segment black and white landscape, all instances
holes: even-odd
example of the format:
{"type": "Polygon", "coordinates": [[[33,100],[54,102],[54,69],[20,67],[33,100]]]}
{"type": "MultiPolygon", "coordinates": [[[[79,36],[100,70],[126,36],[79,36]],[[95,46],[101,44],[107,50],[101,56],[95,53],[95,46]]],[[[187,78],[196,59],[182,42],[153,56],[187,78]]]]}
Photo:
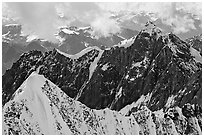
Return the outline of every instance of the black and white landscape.
{"type": "Polygon", "coordinates": [[[202,135],[202,16],[202,3],[92,3],[2,3],[2,24],[2,135],[53,135],[57,134],[66,135],[132,135],[202,135]]]}

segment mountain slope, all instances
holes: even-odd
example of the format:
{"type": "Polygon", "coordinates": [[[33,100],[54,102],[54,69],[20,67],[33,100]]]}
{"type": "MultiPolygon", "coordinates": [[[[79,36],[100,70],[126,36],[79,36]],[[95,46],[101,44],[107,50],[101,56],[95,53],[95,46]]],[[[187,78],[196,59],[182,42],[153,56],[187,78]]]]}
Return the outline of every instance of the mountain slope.
{"type": "MultiPolygon", "coordinates": [[[[127,47],[119,46],[115,46],[106,50],[102,50],[95,48],[88,48],[91,50],[86,50],[79,54],[80,56],[76,59],[71,56],[67,56],[56,50],[45,54],[46,55],[41,54],[38,61],[34,61],[34,58],[28,61],[31,65],[22,64],[26,59],[28,57],[22,57],[13,69],[3,76],[3,91],[6,95],[7,92],[12,94],[16,89],[16,87],[12,90],[8,89],[14,86],[8,86],[6,79],[15,76],[10,73],[16,69],[20,69],[19,72],[28,73],[26,70],[23,70],[23,66],[27,67],[34,70],[41,66],[39,73],[42,74],[57,85],[71,97],[75,98],[77,96],[80,101],[92,108],[99,108],[111,107],[112,109],[119,110],[126,105],[136,101],[141,96],[152,92],[152,98],[150,106],[152,110],[163,108],[170,96],[177,96],[175,101],[173,105],[178,105],[182,106],[186,103],[191,103],[195,95],[201,91],[201,63],[196,61],[194,56],[191,54],[189,45],[188,45],[173,34],[169,34],[167,37],[161,36],[155,40],[154,35],[142,31],[135,39],[132,45],[127,47]],[[116,94],[122,89],[120,97],[116,99],[116,94]],[[180,91],[183,91],[181,95],[177,97],[180,91]],[[106,69],[102,69],[104,65],[108,67],[106,69]],[[181,96],[185,93],[186,97],[181,96]],[[184,100],[182,104],[180,100],[184,100]]],[[[31,58],[32,54],[26,54],[31,58]]],[[[198,100],[200,106],[202,101],[198,100]]],[[[20,73],[16,73],[21,77],[20,73]]],[[[24,81],[27,77],[23,77],[24,81]]],[[[20,86],[21,82],[17,85],[20,86]]],[[[13,84],[15,83],[9,82],[9,83],[13,84]]]]}
{"type": "Polygon", "coordinates": [[[4,122],[3,127],[3,133],[6,134],[139,134],[139,127],[133,117],[125,117],[118,113],[107,109],[103,110],[92,110],[88,108],[84,105],[79,102],[73,100],[66,95],[55,85],[44,77],[33,72],[28,78],[16,92],[13,100],[6,104],[3,111],[3,118],[4,122]]]}
{"type": "MultiPolygon", "coordinates": [[[[125,105],[137,100],[142,94],[145,95],[151,92],[157,96],[151,103],[151,107],[158,102],[161,109],[170,96],[176,94],[185,89],[186,85],[189,85],[185,91],[187,95],[193,84],[197,84],[197,88],[193,89],[192,94],[195,94],[201,88],[201,84],[198,80],[201,73],[201,62],[197,62],[195,57],[191,53],[189,45],[188,45],[173,34],[169,34],[168,36],[161,36],[156,39],[154,35],[146,32],[141,32],[135,39],[132,45],[126,46],[115,46],[109,49],[103,51],[96,48],[90,48],[79,53],[80,56],[76,59],[55,50],[44,55],[42,53],[39,62],[30,60],[31,66],[29,67],[35,69],[39,66],[42,65],[39,73],[44,75],[61,88],[71,97],[76,97],[79,91],[83,89],[83,94],[80,95],[79,100],[93,108],[102,108],[110,106],[117,110],[121,109],[125,105]],[[100,98],[91,97],[91,99],[95,99],[100,102],[101,99],[106,98],[105,104],[99,104],[93,100],[87,99],[85,97],[90,97],[89,92],[93,97],[96,91],[99,91],[100,98]],[[116,101],[112,102],[120,88],[122,88],[122,96],[116,101]],[[159,89],[165,89],[167,97],[161,98],[165,92],[159,89]],[[104,65],[108,67],[104,70],[102,69],[104,65]],[[133,92],[138,94],[133,94],[132,89],[137,89],[133,92]],[[190,78],[194,78],[190,82],[190,78]],[[172,82],[177,83],[179,84],[173,84],[172,82]],[[96,90],[95,88],[102,87],[96,90]],[[162,99],[160,101],[155,99],[162,99]],[[96,58],[98,60],[94,62],[96,58]],[[187,84],[189,81],[191,84],[187,84]],[[106,85],[100,85],[106,83],[106,85]],[[66,84],[69,87],[65,87],[66,84]],[[95,106],[91,106],[92,103],[95,106]],[[116,107],[118,103],[119,107],[116,107]],[[162,86],[166,84],[163,88],[162,86]],[[109,93],[105,92],[109,91],[109,93]]],[[[6,90],[10,92],[14,92],[16,90],[9,91],[7,87],[6,81],[3,85],[3,91],[6,90]]],[[[21,64],[25,59],[23,56],[18,62],[18,66],[23,66],[21,64]]],[[[9,74],[10,75],[9,70],[5,77],[6,80],[9,74]]],[[[181,100],[181,97],[176,100],[181,100]]],[[[27,72],[21,69],[21,71],[27,72]]]]}
{"type": "Polygon", "coordinates": [[[16,135],[23,134],[46,134],[46,135],[50,134],[54,135],[55,134],[146,134],[144,135],[152,134],[202,134],[198,124],[198,120],[194,117],[190,117],[186,120],[179,108],[171,109],[165,116],[163,112],[151,112],[146,106],[141,106],[137,111],[126,107],[120,112],[112,111],[108,109],[100,110],[93,110],[87,107],[81,103],[72,99],[66,95],[63,91],[50,81],[35,72],[33,72],[23,83],[16,91],[11,100],[4,106],[3,111],[3,134],[12,134],[16,135]],[[130,110],[128,116],[126,110],[130,110]],[[194,124],[189,127],[188,123],[194,124]],[[190,132],[185,132],[189,130],[190,128],[190,132]],[[169,118],[173,116],[173,119],[169,118]]]}
{"type": "MultiPolygon", "coordinates": [[[[197,50],[172,33],[163,36],[156,28],[150,31],[146,30],[142,30],[136,37],[104,50],[94,47],[90,47],[75,55],[69,55],[58,50],[47,52],[45,54],[32,52],[25,54],[13,65],[12,69],[8,70],[3,77],[3,105],[10,100],[16,90],[26,79],[33,71],[37,70],[48,79],[55,84],[70,97],[75,99],[81,102],[90,108],[95,109],[103,109],[108,108],[112,110],[121,111],[129,105],[131,106],[125,114],[126,115],[132,114],[132,110],[138,110],[141,106],[145,106],[149,112],[155,112],[160,111],[165,114],[171,110],[174,114],[175,109],[179,108],[183,111],[182,118],[187,125],[181,129],[176,128],[178,134],[179,130],[181,130],[180,134],[200,134],[199,130],[202,126],[202,68],[201,55],[194,54],[197,50]],[[196,131],[192,129],[196,126],[195,122],[199,124],[199,128],[195,127],[196,131]],[[186,129],[188,126],[188,132],[186,129]]],[[[178,115],[176,111],[175,116],[170,115],[170,119],[178,123],[179,120],[175,119],[178,115]]]]}

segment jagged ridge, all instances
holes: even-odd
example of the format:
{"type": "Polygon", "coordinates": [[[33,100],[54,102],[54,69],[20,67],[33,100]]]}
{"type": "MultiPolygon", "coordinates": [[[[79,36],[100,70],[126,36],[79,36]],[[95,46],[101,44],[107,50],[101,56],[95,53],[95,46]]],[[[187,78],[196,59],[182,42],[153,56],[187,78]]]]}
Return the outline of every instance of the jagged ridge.
{"type": "MultiPolygon", "coordinates": [[[[77,99],[91,108],[100,109],[108,107],[114,110],[120,110],[126,106],[126,105],[134,103],[139,106],[136,102],[143,96],[149,96],[148,100],[143,103],[152,111],[156,111],[162,109],[165,113],[171,108],[177,106],[183,108],[187,103],[194,104],[198,107],[193,111],[195,111],[197,119],[201,120],[202,114],[201,107],[202,101],[201,90],[202,76],[201,63],[196,61],[194,55],[193,57],[190,51],[190,46],[173,34],[168,34],[166,37],[154,32],[150,33],[142,30],[137,36],[131,46],[114,46],[114,47],[103,51],[103,53],[96,49],[91,50],[79,58],[77,59],[72,59],[61,54],[55,50],[46,54],[41,56],[40,60],[29,67],[33,69],[30,72],[30,73],[40,67],[39,73],[42,74],[57,85],[69,96],[77,99]],[[94,66],[94,70],[93,74],[90,73],[90,66],[94,66]]],[[[7,85],[6,81],[3,87],[4,98],[8,98],[6,102],[10,99],[6,96],[11,96],[20,84],[11,90],[7,90],[7,85]]],[[[16,68],[22,64],[20,60],[16,68]]],[[[4,77],[10,76],[9,71],[4,77]]],[[[200,128],[203,122],[199,122],[200,128]]],[[[23,71],[21,66],[19,70],[23,71]]],[[[26,80],[22,77],[22,81],[26,80]]],[[[13,83],[11,81],[11,88],[13,83]]],[[[28,73],[25,70],[24,73],[28,73]]]]}
{"type": "MultiPolygon", "coordinates": [[[[101,110],[93,110],[87,107],[79,102],[74,100],[69,97],[54,84],[50,81],[45,78],[41,75],[36,74],[34,71],[27,79],[18,89],[13,96],[13,98],[4,106],[3,113],[3,134],[13,134],[17,135],[22,134],[92,134],[146,134],[144,135],[153,134],[201,134],[197,119],[194,117],[189,116],[187,120],[185,118],[179,108],[171,109],[164,117],[164,112],[151,112],[147,107],[141,106],[137,111],[130,108],[129,115],[124,111],[118,112],[107,109],[101,110]],[[186,124],[190,121],[191,125],[186,124]]],[[[188,110],[187,108],[182,110],[188,110]]]]}

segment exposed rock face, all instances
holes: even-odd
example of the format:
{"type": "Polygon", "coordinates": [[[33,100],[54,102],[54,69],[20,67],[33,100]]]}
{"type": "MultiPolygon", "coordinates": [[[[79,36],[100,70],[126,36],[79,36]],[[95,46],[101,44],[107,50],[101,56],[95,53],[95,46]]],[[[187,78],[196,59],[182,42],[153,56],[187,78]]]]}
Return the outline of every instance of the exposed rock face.
{"type": "MultiPolygon", "coordinates": [[[[202,59],[201,55],[197,55],[193,47],[181,40],[175,34],[170,34],[163,36],[154,30],[153,32],[142,31],[137,35],[132,44],[124,46],[115,46],[109,49],[103,50],[94,47],[84,51],[76,55],[67,55],[57,50],[50,51],[44,54],[36,52],[31,52],[23,55],[11,69],[7,71],[3,77],[3,105],[8,102],[15,91],[30,74],[32,71],[37,70],[41,74],[58,86],[70,97],[78,100],[92,109],[100,109],[109,108],[112,110],[121,111],[129,105],[134,107],[145,106],[151,112],[155,112],[161,110],[165,113],[171,108],[177,107],[182,108],[182,120],[178,121],[178,114],[173,112],[173,115],[162,117],[162,120],[158,119],[152,126],[156,127],[155,131],[140,131],[144,134],[149,134],[153,133],[160,134],[200,134],[200,127],[202,127],[202,111],[201,107],[202,101],[202,65],[200,61],[202,59]],[[173,128],[170,131],[163,129],[163,125],[169,125],[173,128]],[[191,114],[191,109],[189,109],[188,104],[195,106],[192,110],[193,114],[191,114]],[[196,130],[192,130],[194,126],[196,130]]],[[[147,113],[140,111],[134,113],[138,116],[140,112],[143,117],[147,113]]],[[[140,119],[135,119],[139,123],[140,119]]]]}
{"type": "Polygon", "coordinates": [[[39,51],[32,51],[28,53],[24,53],[21,57],[17,62],[13,64],[11,69],[7,70],[5,74],[3,75],[2,80],[4,80],[4,82],[2,84],[3,91],[2,94],[2,103],[3,105],[10,100],[11,97],[18,87],[24,82],[27,77],[31,74],[32,70],[31,68],[36,64],[43,54],[39,51]]]}

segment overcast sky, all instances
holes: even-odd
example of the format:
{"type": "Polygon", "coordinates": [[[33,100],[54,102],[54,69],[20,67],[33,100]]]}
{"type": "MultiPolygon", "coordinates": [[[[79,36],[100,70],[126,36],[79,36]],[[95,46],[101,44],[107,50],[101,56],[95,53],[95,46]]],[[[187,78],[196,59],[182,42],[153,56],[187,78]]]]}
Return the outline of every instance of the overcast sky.
{"type": "Polygon", "coordinates": [[[172,32],[178,35],[183,38],[190,37],[194,35],[201,34],[202,27],[201,23],[202,19],[202,3],[140,3],[124,3],[126,2],[118,3],[92,3],[88,2],[84,3],[24,3],[3,3],[3,8],[2,12],[3,18],[3,24],[13,23],[17,23],[22,24],[23,28],[23,32],[29,34],[35,34],[42,38],[46,39],[51,40],[55,39],[53,34],[56,33],[58,27],[67,25],[84,26],[89,25],[93,27],[95,33],[100,36],[107,36],[111,33],[117,33],[121,31],[120,27],[126,27],[131,29],[135,29],[139,30],[143,27],[147,20],[151,20],[155,22],[158,27],[162,28],[164,32],[172,32]]]}

